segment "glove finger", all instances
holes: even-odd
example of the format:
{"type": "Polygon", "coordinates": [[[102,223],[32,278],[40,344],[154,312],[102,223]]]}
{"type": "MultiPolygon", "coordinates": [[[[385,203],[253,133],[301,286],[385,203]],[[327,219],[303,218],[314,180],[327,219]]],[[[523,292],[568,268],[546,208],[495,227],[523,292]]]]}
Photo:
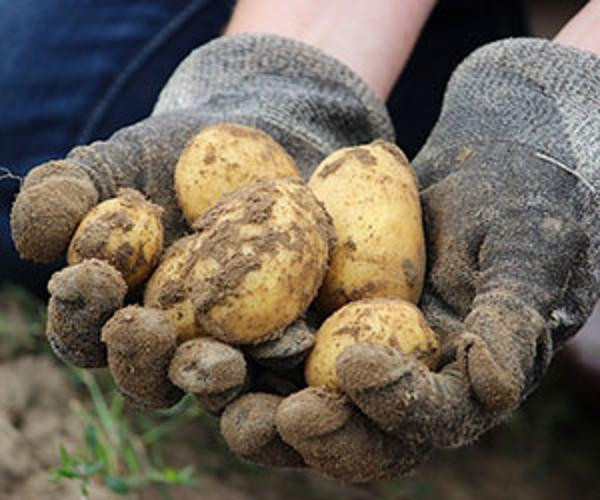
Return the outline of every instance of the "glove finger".
{"type": "Polygon", "coordinates": [[[83,368],[95,368],[107,366],[106,346],[101,340],[101,330],[106,321],[118,310],[122,307],[127,290],[127,286],[121,274],[109,264],[97,259],[86,259],[80,263],[63,269],[53,274],[48,284],[49,298],[46,327],[46,335],[53,350],[62,360],[83,368]]]}
{"type": "Polygon", "coordinates": [[[88,175],[79,167],[67,161],[52,161],[33,169],[26,177],[20,191],[12,205],[11,214],[11,234],[16,248],[22,258],[29,259],[42,263],[49,263],[60,259],[65,255],[70,239],[78,224],[89,210],[98,202],[99,194],[88,175]]]}
{"type": "Polygon", "coordinates": [[[183,392],[168,379],[168,368],[176,348],[176,333],[167,315],[160,310],[131,305],[117,311],[102,329],[101,340],[106,344],[109,369],[120,392],[135,406],[141,409],[154,409],[167,408],[175,404],[183,396],[183,392]]]}
{"type": "Polygon", "coordinates": [[[407,473],[427,457],[430,449],[428,444],[411,436],[405,436],[401,439],[383,433],[358,411],[343,394],[318,388],[308,388],[294,394],[283,400],[279,406],[276,417],[277,427],[284,441],[294,447],[303,457],[306,463],[326,476],[351,482],[363,482],[395,477],[407,473]]]}
{"type": "Polygon", "coordinates": [[[284,335],[276,339],[260,344],[248,346],[245,351],[258,363],[269,368],[276,370],[287,370],[296,367],[303,361],[315,342],[314,333],[304,320],[299,319],[287,328],[284,335]]]}
{"type": "Polygon", "coordinates": [[[169,378],[173,384],[185,392],[195,395],[205,409],[214,414],[218,414],[249,385],[249,376],[246,362],[243,355],[238,349],[213,339],[205,337],[198,337],[187,341],[177,347],[169,366],[169,378]]]}
{"type": "Polygon", "coordinates": [[[588,247],[587,238],[577,225],[545,210],[531,209],[512,218],[511,222],[491,229],[486,236],[479,251],[479,276],[471,311],[464,320],[464,332],[458,341],[457,356],[478,399],[487,407],[494,410],[512,410],[540,380],[550,361],[554,348],[551,328],[562,321],[571,321],[560,308],[571,272],[582,249],[588,247]]]}
{"type": "Polygon", "coordinates": [[[283,398],[276,395],[264,393],[251,393],[242,396],[226,407],[220,420],[221,431],[231,450],[239,456],[257,464],[278,467],[301,467],[305,465],[301,456],[290,446],[281,439],[275,424],[275,416],[278,407],[283,398]]]}
{"type": "Polygon", "coordinates": [[[456,362],[448,365],[439,373],[432,372],[423,364],[410,355],[373,343],[353,344],[344,349],[337,359],[337,372],[340,385],[357,406],[379,427],[390,434],[417,442],[424,442],[434,446],[458,446],[471,441],[492,425],[497,416],[482,406],[472,395],[468,380],[456,362]]]}

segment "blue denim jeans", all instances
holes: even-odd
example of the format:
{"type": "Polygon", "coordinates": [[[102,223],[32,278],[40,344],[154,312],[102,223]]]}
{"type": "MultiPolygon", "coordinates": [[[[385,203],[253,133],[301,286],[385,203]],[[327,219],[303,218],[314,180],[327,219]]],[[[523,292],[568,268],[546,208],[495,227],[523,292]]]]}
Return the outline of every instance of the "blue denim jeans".
{"type": "MultiPolygon", "coordinates": [[[[231,12],[233,0],[0,0],[0,31],[3,43],[0,47],[0,167],[8,167],[15,174],[24,176],[30,168],[47,160],[64,156],[75,145],[109,137],[111,133],[148,115],[162,86],[178,63],[194,48],[219,35],[231,12]]],[[[446,81],[455,65],[473,49],[491,40],[525,33],[519,1],[497,0],[482,3],[477,0],[449,0],[441,2],[428,24],[409,64],[387,102],[398,133],[398,143],[412,156],[423,142],[438,114],[446,81]]],[[[7,179],[0,181],[0,280],[21,283],[42,294],[52,268],[19,260],[10,238],[9,221],[10,206],[19,186],[18,181],[7,179]]]]}

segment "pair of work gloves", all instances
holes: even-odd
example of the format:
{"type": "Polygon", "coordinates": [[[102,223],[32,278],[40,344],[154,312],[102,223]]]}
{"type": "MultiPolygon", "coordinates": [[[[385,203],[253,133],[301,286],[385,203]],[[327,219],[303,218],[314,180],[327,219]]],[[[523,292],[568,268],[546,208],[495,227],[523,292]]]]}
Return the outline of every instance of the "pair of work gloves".
{"type": "MultiPolygon", "coordinates": [[[[264,384],[247,383],[240,395],[212,410],[220,415],[222,432],[234,452],[251,461],[272,466],[310,466],[325,475],[355,482],[403,475],[425,459],[433,449],[465,445],[508,417],[540,382],[554,353],[582,326],[597,300],[600,275],[600,223],[599,218],[600,160],[600,57],[538,39],[513,39],[494,43],[477,50],[458,67],[449,83],[441,115],[425,146],[412,163],[419,179],[427,242],[426,286],[419,305],[441,340],[442,363],[433,373],[409,356],[368,342],[348,346],[336,359],[340,391],[288,386],[264,393],[264,384]]],[[[394,141],[394,131],[385,109],[367,86],[343,64],[304,44],[271,35],[225,36],[196,50],[182,62],[162,92],[150,118],[115,133],[110,139],[73,149],[65,159],[44,164],[30,172],[13,207],[12,222],[16,246],[24,257],[48,262],[63,256],[73,231],[86,212],[122,187],[134,187],[163,207],[167,244],[188,231],[176,203],[172,172],[185,142],[202,128],[217,122],[235,122],[260,128],[277,140],[295,159],[305,179],[328,152],[380,138],[394,141]]],[[[275,341],[264,351],[245,355],[285,360],[301,358],[307,344],[299,341],[282,347],[275,341]]],[[[241,380],[229,381],[226,370],[205,391],[204,396],[236,393],[241,380]]]]}

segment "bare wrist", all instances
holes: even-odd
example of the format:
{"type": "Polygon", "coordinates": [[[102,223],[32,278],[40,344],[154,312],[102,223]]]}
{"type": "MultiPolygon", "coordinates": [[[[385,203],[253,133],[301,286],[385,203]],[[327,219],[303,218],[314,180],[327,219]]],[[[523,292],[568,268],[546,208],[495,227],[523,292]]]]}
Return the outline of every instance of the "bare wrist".
{"type": "Polygon", "coordinates": [[[573,47],[600,55],[600,0],[590,0],[575,17],[572,18],[554,38],[554,42],[573,47]]]}
{"type": "Polygon", "coordinates": [[[350,3],[345,0],[288,0],[284,2],[277,0],[240,0],[224,34],[261,32],[272,33],[302,41],[320,49],[344,63],[365,80],[381,99],[385,100],[405,65],[436,0],[404,0],[400,1],[378,0],[360,0],[350,3]]]}

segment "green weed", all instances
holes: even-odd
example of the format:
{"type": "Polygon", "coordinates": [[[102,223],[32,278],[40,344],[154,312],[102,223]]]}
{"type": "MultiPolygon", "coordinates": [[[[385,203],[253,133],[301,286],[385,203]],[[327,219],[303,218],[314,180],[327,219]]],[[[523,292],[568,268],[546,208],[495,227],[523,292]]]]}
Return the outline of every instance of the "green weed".
{"type": "Polygon", "coordinates": [[[72,452],[60,445],[61,466],[55,470],[50,480],[54,483],[65,479],[80,481],[81,494],[87,498],[89,483],[95,481],[109,488],[113,493],[125,495],[152,485],[162,486],[175,485],[193,486],[197,484],[193,467],[189,466],[181,469],[176,469],[166,466],[163,462],[160,446],[173,431],[185,422],[198,417],[200,410],[191,397],[186,397],[172,409],[146,416],[125,410],[123,398],[114,390],[109,402],[95,376],[88,372],[76,369],[75,375],[83,384],[89,393],[92,403],[91,411],[81,407],[77,409],[85,425],[81,449],[72,452]]]}

